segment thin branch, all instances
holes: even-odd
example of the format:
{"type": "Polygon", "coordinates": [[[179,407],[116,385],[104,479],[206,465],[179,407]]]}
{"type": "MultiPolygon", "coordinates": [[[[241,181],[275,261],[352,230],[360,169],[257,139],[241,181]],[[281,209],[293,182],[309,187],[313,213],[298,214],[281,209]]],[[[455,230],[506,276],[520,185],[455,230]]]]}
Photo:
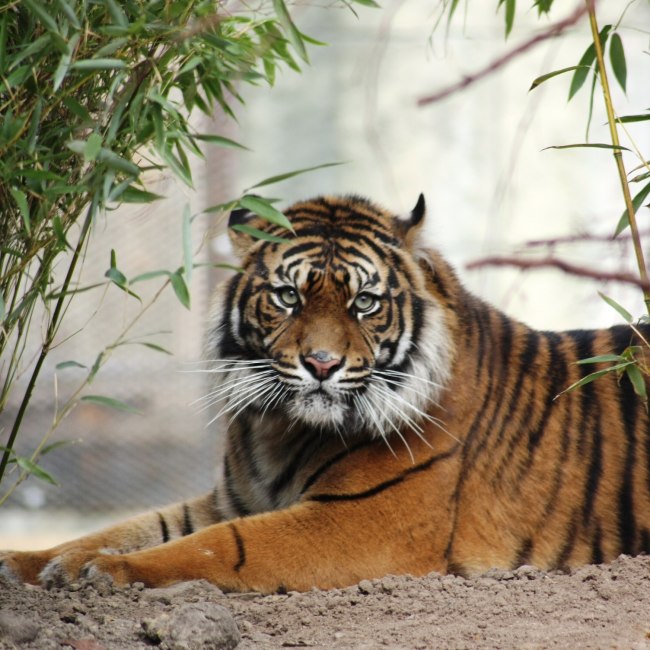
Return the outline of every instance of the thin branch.
{"type": "Polygon", "coordinates": [[[553,24],[546,30],[531,38],[509,52],[496,59],[484,68],[474,74],[466,75],[459,81],[431,95],[420,98],[417,102],[418,106],[422,106],[436,102],[466,88],[476,82],[490,75],[506,65],[512,60],[547,39],[555,37],[579,21],[582,16],[587,12],[587,8],[582,3],[566,18],[553,24]]]}
{"type": "Polygon", "coordinates": [[[513,266],[524,270],[538,268],[555,268],[572,275],[594,279],[606,282],[615,282],[633,285],[645,290],[650,290],[650,282],[645,281],[633,274],[622,272],[610,272],[583,267],[552,257],[547,257],[539,259],[525,259],[513,257],[488,256],[465,265],[468,270],[472,270],[489,266],[513,266]]]}

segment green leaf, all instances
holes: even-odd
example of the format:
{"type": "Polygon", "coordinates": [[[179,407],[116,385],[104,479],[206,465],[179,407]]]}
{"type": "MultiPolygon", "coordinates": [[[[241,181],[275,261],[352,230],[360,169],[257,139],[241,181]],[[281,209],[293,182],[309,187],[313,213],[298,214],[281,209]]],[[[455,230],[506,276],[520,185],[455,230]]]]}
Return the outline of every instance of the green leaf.
{"type": "Polygon", "coordinates": [[[72,63],[70,67],[72,69],[84,71],[114,69],[127,69],[128,67],[127,63],[119,59],[111,58],[97,58],[95,59],[88,59],[78,60],[72,63]]]}
{"type": "Polygon", "coordinates": [[[55,0],[67,18],[77,29],[81,29],[81,24],[78,18],[75,13],[74,9],[70,6],[66,0],[55,0]]]}
{"type": "Polygon", "coordinates": [[[120,6],[115,0],[104,0],[104,4],[105,4],[110,14],[112,19],[115,24],[121,27],[128,27],[129,23],[127,18],[120,6]]]}
{"type": "Polygon", "coordinates": [[[6,315],[6,304],[3,297],[2,293],[0,293],[0,322],[1,324],[4,320],[6,315]]]}
{"type": "Polygon", "coordinates": [[[250,195],[246,195],[238,201],[240,206],[257,214],[269,222],[279,225],[293,232],[293,227],[285,215],[274,207],[266,200],[256,196],[250,195]]]}
{"type": "Polygon", "coordinates": [[[286,6],[283,0],[273,0],[273,6],[279,22],[287,33],[287,37],[289,41],[303,61],[309,62],[307,52],[301,34],[292,21],[286,6]]]}
{"type": "Polygon", "coordinates": [[[614,74],[624,92],[626,91],[627,68],[624,50],[622,40],[618,33],[614,33],[611,38],[610,43],[610,60],[614,74]]]}
{"type": "Polygon", "coordinates": [[[192,250],[191,225],[190,205],[186,204],[183,212],[182,229],[183,256],[184,268],[184,276],[188,285],[192,284],[191,283],[193,259],[192,250]]]}
{"type": "MultiPolygon", "coordinates": [[[[635,215],[650,192],[650,183],[648,183],[633,197],[632,202],[635,215]]],[[[614,237],[616,237],[629,226],[629,217],[627,207],[623,212],[620,218],[615,231],[614,237]]]]}
{"type": "Polygon", "coordinates": [[[216,135],[204,134],[200,134],[191,136],[195,139],[217,145],[222,147],[231,148],[235,148],[250,151],[249,148],[235,141],[225,137],[216,135]]]}
{"type": "Polygon", "coordinates": [[[577,365],[582,365],[586,364],[599,363],[613,362],[618,363],[625,361],[625,358],[620,355],[610,354],[606,354],[583,359],[576,362],[577,365]]]}
{"type": "Polygon", "coordinates": [[[153,271],[140,274],[134,277],[130,280],[130,284],[132,285],[138,282],[145,281],[163,276],[170,278],[171,274],[168,270],[159,270],[157,271],[153,271]]]}
{"type": "Polygon", "coordinates": [[[24,471],[38,479],[53,485],[58,485],[58,484],[51,475],[27,457],[17,456],[14,459],[17,465],[21,467],[24,471]]]}
{"type": "Polygon", "coordinates": [[[188,309],[190,309],[190,296],[188,288],[184,278],[180,270],[179,270],[169,276],[173,289],[180,303],[188,309]]]}
{"type": "Polygon", "coordinates": [[[352,0],[354,3],[373,8],[381,8],[381,6],[374,0],[352,0]]]}
{"type": "Polygon", "coordinates": [[[624,116],[617,118],[617,121],[623,123],[630,123],[650,120],[650,113],[646,113],[644,114],[640,114],[624,116]]]}
{"type": "Polygon", "coordinates": [[[58,32],[58,26],[55,20],[43,7],[40,0],[23,0],[23,2],[30,10],[30,11],[36,15],[45,28],[53,32],[58,32]]]}
{"type": "Polygon", "coordinates": [[[611,372],[617,372],[626,368],[634,362],[628,361],[623,363],[614,365],[602,370],[596,371],[586,376],[575,382],[556,396],[556,398],[565,393],[572,391],[593,381],[611,372]]]}
{"type": "Polygon", "coordinates": [[[29,207],[25,193],[18,189],[14,188],[9,188],[11,194],[18,206],[22,217],[25,230],[28,236],[31,236],[31,225],[29,207]]]}
{"type": "Polygon", "coordinates": [[[150,203],[165,197],[161,195],[136,188],[137,187],[130,186],[126,187],[119,197],[119,201],[123,203],[150,203]]]}
{"type": "Polygon", "coordinates": [[[635,392],[638,396],[647,401],[647,391],[645,379],[641,371],[636,363],[633,363],[624,370],[627,374],[628,378],[632,384],[635,392]]]}
{"type": "Polygon", "coordinates": [[[265,179],[248,188],[248,190],[254,189],[279,182],[302,174],[326,168],[346,164],[346,162],[338,162],[326,163],[311,167],[305,168],[273,176],[265,179]]]}
{"type": "Polygon", "coordinates": [[[83,152],[84,159],[87,161],[94,161],[97,157],[101,149],[102,143],[102,137],[97,133],[92,133],[88,138],[85,146],[83,152]]]}
{"type": "Polygon", "coordinates": [[[633,319],[632,315],[613,299],[605,295],[601,292],[598,292],[601,298],[609,305],[618,312],[627,323],[632,323],[634,319],[633,319]]]}
{"type": "Polygon", "coordinates": [[[618,145],[614,145],[603,143],[580,143],[576,144],[564,145],[559,145],[546,147],[542,150],[555,149],[586,148],[596,148],[613,150],[618,151],[630,151],[630,149],[626,147],[618,145]]]}
{"type": "Polygon", "coordinates": [[[88,367],[73,360],[68,360],[70,361],[61,362],[56,365],[56,370],[61,370],[72,367],[85,369],[88,367]]]}
{"type": "Polygon", "coordinates": [[[39,454],[44,455],[60,447],[65,446],[79,442],[78,440],[61,440],[49,444],[44,447],[39,454]]]}
{"type": "MultiPolygon", "coordinates": [[[[529,89],[529,91],[534,89],[549,79],[554,77],[571,71],[576,70],[582,66],[572,66],[554,71],[540,76],[534,79],[529,89]]],[[[586,66],[587,70],[589,69],[589,66],[586,66]]]]}
{"type": "MultiPolygon", "coordinates": [[[[247,234],[254,238],[282,244],[287,243],[291,243],[291,240],[273,235],[261,230],[245,224],[239,224],[231,226],[232,230],[233,230],[247,234]]],[[[237,267],[226,266],[238,271],[241,270],[237,267]]]]}
{"type": "MultiPolygon", "coordinates": [[[[571,81],[568,99],[569,102],[584,83],[587,77],[589,69],[596,60],[596,56],[595,45],[592,43],[585,51],[578,63],[576,71],[571,81]]],[[[601,30],[599,36],[602,48],[604,49],[609,32],[611,29],[611,25],[605,25],[601,30]]]]}
{"type": "Polygon", "coordinates": [[[505,3],[505,35],[506,39],[507,39],[512,29],[514,22],[515,13],[516,5],[516,0],[500,0],[499,6],[505,3]]]}
{"type": "Polygon", "coordinates": [[[113,267],[108,269],[105,273],[105,277],[106,277],[123,289],[127,286],[127,279],[125,275],[116,268],[113,267]]]}
{"type": "Polygon", "coordinates": [[[159,345],[149,342],[133,342],[136,344],[144,346],[155,351],[163,353],[168,355],[173,356],[173,353],[159,345]]]}
{"type": "Polygon", "coordinates": [[[100,395],[86,395],[81,398],[81,401],[95,404],[126,412],[137,414],[141,414],[141,411],[134,407],[120,400],[100,395]]]}

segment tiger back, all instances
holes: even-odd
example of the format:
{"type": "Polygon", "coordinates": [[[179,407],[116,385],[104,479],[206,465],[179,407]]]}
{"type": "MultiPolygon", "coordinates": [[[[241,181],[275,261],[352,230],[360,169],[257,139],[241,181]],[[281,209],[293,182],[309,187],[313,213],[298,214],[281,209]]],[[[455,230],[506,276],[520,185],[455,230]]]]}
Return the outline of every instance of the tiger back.
{"type": "Polygon", "coordinates": [[[242,270],[217,289],[206,348],[214,383],[205,400],[215,408],[215,422],[227,438],[220,482],[211,494],[150,513],[45,552],[5,554],[1,571],[20,580],[62,585],[81,574],[109,573],[119,582],[141,581],[150,586],[203,577],[226,589],[264,591],[338,587],[390,573],[422,575],[432,571],[468,574],[531,563],[543,569],[570,567],[650,551],[650,427],[647,410],[627,377],[610,373],[572,392],[563,390],[602,365],[576,365],[576,361],[637,346],[647,354],[648,326],[560,332],[540,332],[510,318],[465,290],[443,257],[423,241],[424,201],[422,196],[411,213],[401,218],[360,197],[319,197],[288,208],[293,233],[244,211],[231,214],[231,234],[242,270]],[[252,239],[249,227],[266,231],[266,239],[252,239]]]}

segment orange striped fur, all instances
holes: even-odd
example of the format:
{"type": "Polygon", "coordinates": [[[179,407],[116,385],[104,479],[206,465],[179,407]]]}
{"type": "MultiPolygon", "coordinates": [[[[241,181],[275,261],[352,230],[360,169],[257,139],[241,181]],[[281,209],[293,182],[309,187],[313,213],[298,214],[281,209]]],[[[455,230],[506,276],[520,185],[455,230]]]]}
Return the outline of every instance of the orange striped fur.
{"type": "MultiPolygon", "coordinates": [[[[0,572],[19,580],[59,586],[86,574],[109,573],[119,583],[140,581],[151,587],[204,577],[226,590],[276,591],[339,587],[389,573],[422,575],[432,571],[475,574],[493,567],[512,568],[525,563],[548,569],[608,561],[621,553],[636,554],[650,551],[650,428],[647,410],[626,376],[609,374],[571,393],[557,394],[598,366],[575,365],[577,360],[643,344],[631,327],[542,333],[512,319],[467,292],[440,254],[421,243],[424,201],[402,219],[359,197],[323,197],[294,205],[286,211],[295,229],[294,235],[244,212],[233,213],[230,224],[253,226],[281,239],[253,240],[245,232],[231,231],[243,270],[218,289],[207,344],[215,386],[205,399],[217,409],[217,421],[227,440],[221,481],[210,495],[144,515],[47,551],[3,554],[0,572]]],[[[647,339],[649,326],[637,330],[647,339]]]]}

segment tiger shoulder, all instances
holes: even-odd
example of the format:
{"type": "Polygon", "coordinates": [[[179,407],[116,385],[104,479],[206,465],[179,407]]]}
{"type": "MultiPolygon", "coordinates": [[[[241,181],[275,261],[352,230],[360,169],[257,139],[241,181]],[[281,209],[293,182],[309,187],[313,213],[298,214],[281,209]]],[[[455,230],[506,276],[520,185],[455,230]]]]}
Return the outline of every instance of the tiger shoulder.
{"type": "Polygon", "coordinates": [[[153,587],[202,577],[227,590],[277,591],[340,587],[391,573],[421,575],[434,571],[473,575],[495,567],[510,569],[528,563],[544,569],[567,568],[650,551],[650,423],[646,407],[626,373],[611,372],[570,392],[565,389],[608,363],[576,364],[578,360],[633,351],[647,370],[649,325],[617,326],[609,329],[542,332],[511,318],[465,290],[446,260],[424,240],[424,197],[407,216],[396,216],[364,198],[323,196],[291,205],[285,212],[294,229],[290,232],[247,211],[232,212],[230,235],[242,269],[217,288],[206,344],[212,385],[204,400],[214,408],[214,425],[227,440],[219,484],[209,494],[144,515],[48,551],[5,554],[1,571],[20,580],[63,585],[81,574],[108,573],[119,583],[139,581],[153,587]],[[252,228],[265,233],[263,239],[251,237],[252,228]]]}

